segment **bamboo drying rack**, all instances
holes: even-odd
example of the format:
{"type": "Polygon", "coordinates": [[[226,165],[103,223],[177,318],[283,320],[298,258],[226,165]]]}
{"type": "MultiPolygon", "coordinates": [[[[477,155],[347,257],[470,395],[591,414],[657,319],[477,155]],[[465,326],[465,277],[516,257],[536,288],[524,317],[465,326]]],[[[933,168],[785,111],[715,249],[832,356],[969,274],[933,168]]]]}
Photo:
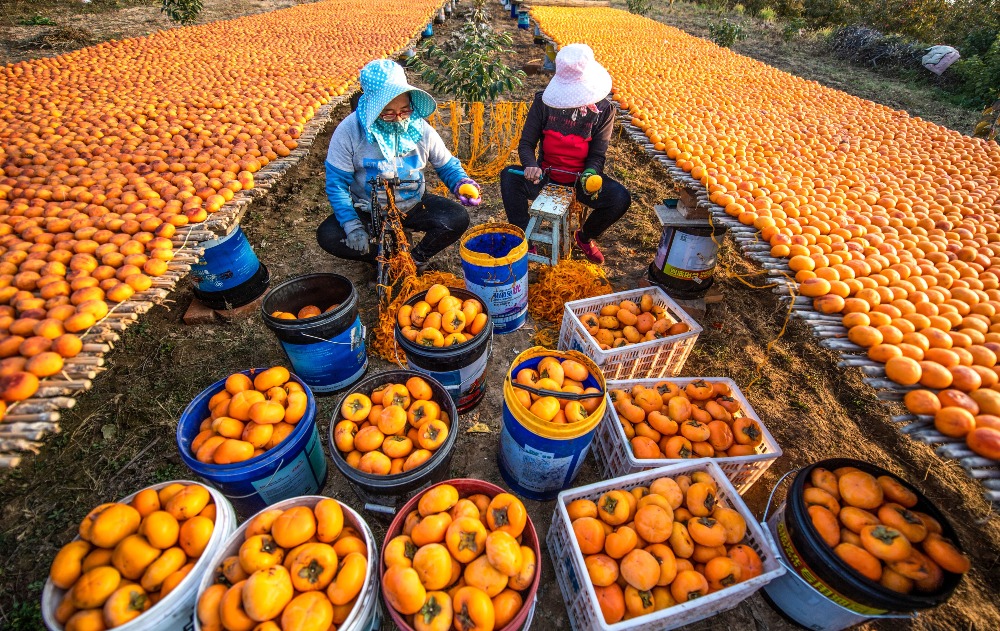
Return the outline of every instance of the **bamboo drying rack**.
{"type": "MultiPolygon", "coordinates": [[[[358,87],[355,77],[347,85],[345,92],[321,106],[304,127],[296,148],[288,155],[272,162],[254,175],[255,188],[239,192],[218,211],[212,214],[203,222],[178,228],[171,240],[174,246],[174,257],[168,264],[166,273],[153,279],[152,288],[136,293],[126,301],[113,306],[107,316],[81,335],[83,346],[79,356],[65,360],[64,369],[58,374],[41,380],[38,390],[32,398],[10,404],[0,426],[0,468],[15,468],[21,463],[24,452],[38,453],[45,435],[60,433],[61,411],[75,407],[77,397],[92,387],[93,380],[106,369],[104,356],[112,350],[127,327],[156,305],[165,303],[169,294],[205,253],[200,244],[229,234],[236,229],[252,202],[265,196],[291,168],[308,155],[316,138],[331,120],[336,109],[349,100],[358,87]]],[[[419,43],[421,27],[408,42],[396,52],[401,53],[419,43]]]]}

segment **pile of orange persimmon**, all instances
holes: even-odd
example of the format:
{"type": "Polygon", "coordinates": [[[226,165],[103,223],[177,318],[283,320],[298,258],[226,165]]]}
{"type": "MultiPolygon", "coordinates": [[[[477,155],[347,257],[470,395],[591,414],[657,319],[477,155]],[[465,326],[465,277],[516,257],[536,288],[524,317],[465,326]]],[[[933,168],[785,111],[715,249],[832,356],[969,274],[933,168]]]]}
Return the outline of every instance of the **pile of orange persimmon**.
{"type": "Polygon", "coordinates": [[[531,587],[538,569],[534,550],[520,542],[528,517],[524,506],[514,495],[501,493],[492,498],[482,494],[461,498],[458,490],[450,484],[441,484],[421,494],[416,510],[406,514],[402,533],[386,543],[383,554],[386,570],[382,577],[383,595],[390,606],[405,617],[411,629],[472,629],[487,631],[503,628],[515,618],[525,604],[523,593],[531,587]]]}
{"type": "Polygon", "coordinates": [[[907,393],[904,398],[904,404],[910,412],[919,415],[933,416],[935,428],[944,435],[954,438],[964,439],[972,451],[984,457],[1000,460],[1000,392],[990,389],[981,389],[967,393],[952,388],[935,392],[923,389],[913,390],[907,393]]]}
{"type": "Polygon", "coordinates": [[[717,484],[710,474],[698,471],[692,474],[658,478],[647,486],[607,491],[595,499],[576,499],[566,506],[574,535],[574,543],[581,553],[605,621],[610,625],[625,619],[635,619],[722,590],[763,573],[763,563],[753,548],[744,543],[746,523],[740,512],[719,504],[717,484]]]}
{"type": "Polygon", "coordinates": [[[477,335],[485,328],[489,317],[479,300],[472,298],[463,301],[451,295],[449,288],[440,284],[434,284],[427,291],[423,298],[412,305],[402,305],[397,313],[397,322],[404,337],[413,342],[428,347],[446,347],[465,343],[477,335]]]}
{"type": "Polygon", "coordinates": [[[216,570],[216,582],[199,594],[196,611],[202,628],[235,631],[251,629],[330,629],[344,622],[354,609],[368,575],[368,550],[363,535],[345,522],[343,509],[335,499],[321,499],[314,507],[301,506],[285,509],[266,509],[249,521],[236,554],[226,557],[216,570]]]}
{"type": "Polygon", "coordinates": [[[844,467],[831,471],[818,467],[811,471],[803,496],[813,526],[825,543],[847,564],[862,576],[900,594],[915,591],[931,592],[940,588],[944,581],[944,571],[961,574],[969,571],[970,561],[955,545],[943,536],[941,524],[930,515],[913,509],[919,503],[916,494],[890,475],[877,477],[853,467],[844,467]]]}
{"type": "Polygon", "coordinates": [[[254,173],[295,150],[305,124],[320,106],[343,94],[363,63],[391,55],[419,30],[438,6],[432,0],[419,0],[404,7],[389,2],[336,1],[316,2],[273,12],[95,46],[61,56],[10,64],[0,82],[0,356],[13,359],[0,368],[0,400],[12,403],[35,395],[39,379],[59,373],[65,360],[81,352],[78,336],[106,316],[110,307],[150,288],[173,256],[171,239],[177,227],[203,221],[240,191],[254,187],[254,173]],[[290,63],[289,59],[311,59],[309,64],[290,63]],[[219,63],[231,69],[220,76],[219,63]]]}
{"type": "Polygon", "coordinates": [[[602,400],[600,388],[584,385],[591,375],[588,368],[584,364],[573,359],[560,359],[554,356],[542,358],[536,369],[528,368],[521,368],[515,376],[515,383],[541,391],[541,394],[514,387],[514,391],[517,401],[526,410],[543,420],[558,424],[566,424],[582,421],[597,410],[602,400]],[[591,394],[595,396],[578,400],[559,397],[561,393],[572,395],[591,394]]]}
{"type": "Polygon", "coordinates": [[[612,388],[608,392],[619,420],[636,458],[643,459],[675,459],[707,457],[724,457],[754,455],[765,437],[758,422],[743,412],[739,400],[733,397],[730,386],[724,382],[709,383],[703,380],[695,380],[683,386],[671,382],[663,381],[650,388],[637,384],[628,390],[612,388]]]}
{"type": "Polygon", "coordinates": [[[363,472],[381,475],[393,475],[411,470],[427,462],[448,438],[451,420],[438,401],[434,401],[434,393],[429,383],[420,376],[412,376],[403,384],[384,384],[370,393],[354,392],[346,397],[340,410],[341,419],[334,427],[334,444],[349,465],[363,472]]]}
{"type": "Polygon", "coordinates": [[[130,502],[102,504],[93,509],[79,525],[79,538],[61,548],[52,563],[49,576],[55,587],[66,590],[54,611],[55,619],[68,629],[105,629],[123,625],[143,615],[180,584],[192,569],[208,545],[214,531],[216,507],[208,490],[202,485],[173,483],[158,490],[146,489],[136,494],[130,502]]]}
{"type": "Polygon", "coordinates": [[[675,321],[662,305],[655,305],[651,295],[643,295],[639,304],[631,300],[624,300],[617,304],[606,305],[600,309],[598,313],[587,313],[579,316],[580,321],[603,350],[622,347],[687,332],[691,329],[687,323],[675,321]]]}
{"type": "MultiPolygon", "coordinates": [[[[579,10],[537,6],[532,10],[542,29],[559,43],[588,42],[614,78],[614,98],[655,146],[708,190],[709,199],[744,224],[757,227],[772,256],[786,260],[801,295],[813,298],[817,312],[842,315],[849,339],[886,367],[887,378],[903,385],[919,384],[929,389],[999,390],[997,358],[1000,342],[1000,250],[998,246],[1000,198],[1000,147],[797,77],[659,23],[615,9],[579,10]],[[620,33],[635,34],[623,42],[620,33]]],[[[984,426],[970,446],[1000,443],[995,427],[984,426]]],[[[986,457],[995,450],[978,449],[986,457]]]]}
{"type": "Polygon", "coordinates": [[[276,447],[290,435],[304,415],[308,404],[308,396],[301,385],[292,378],[287,368],[276,366],[249,376],[241,372],[232,374],[226,379],[224,388],[209,399],[210,416],[203,420],[198,433],[191,442],[191,452],[198,461],[208,464],[229,465],[255,458],[276,447]]]}

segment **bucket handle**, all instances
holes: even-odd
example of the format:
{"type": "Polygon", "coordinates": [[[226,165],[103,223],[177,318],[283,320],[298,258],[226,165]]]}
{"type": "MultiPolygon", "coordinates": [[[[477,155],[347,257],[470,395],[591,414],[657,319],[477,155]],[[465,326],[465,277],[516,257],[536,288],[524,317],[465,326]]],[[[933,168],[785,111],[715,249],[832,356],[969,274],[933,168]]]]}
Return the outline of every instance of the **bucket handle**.
{"type": "Polygon", "coordinates": [[[762,521],[766,523],[768,519],[775,493],[784,480],[793,474],[800,472],[804,467],[799,468],[790,470],[781,476],[772,489],[767,502],[763,516],[762,521]]]}
{"type": "MultiPolygon", "coordinates": [[[[302,332],[298,332],[299,335],[333,345],[343,345],[350,346],[353,351],[355,347],[352,337],[352,342],[334,342],[327,339],[302,332]]],[[[365,339],[367,332],[366,328],[362,323],[361,328],[361,340],[365,339]]]]}
{"type": "Polygon", "coordinates": [[[578,394],[574,393],[557,392],[548,390],[534,388],[511,380],[510,382],[512,386],[536,395],[542,397],[548,396],[571,401],[579,401],[596,398],[604,398],[605,392],[591,393],[582,393],[578,394]]]}
{"type": "Polygon", "coordinates": [[[391,506],[386,506],[381,504],[371,503],[365,503],[364,508],[367,511],[387,515],[396,515],[397,509],[391,506]]]}

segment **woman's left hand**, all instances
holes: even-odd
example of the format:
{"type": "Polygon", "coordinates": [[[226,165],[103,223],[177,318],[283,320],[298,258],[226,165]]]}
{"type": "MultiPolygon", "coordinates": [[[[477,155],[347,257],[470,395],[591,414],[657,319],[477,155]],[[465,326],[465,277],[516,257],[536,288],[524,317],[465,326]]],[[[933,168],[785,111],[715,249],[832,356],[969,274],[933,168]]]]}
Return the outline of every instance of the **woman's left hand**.
{"type": "Polygon", "coordinates": [[[481,188],[475,181],[470,178],[464,178],[458,182],[453,192],[463,206],[470,207],[474,207],[480,205],[481,201],[481,188]]]}

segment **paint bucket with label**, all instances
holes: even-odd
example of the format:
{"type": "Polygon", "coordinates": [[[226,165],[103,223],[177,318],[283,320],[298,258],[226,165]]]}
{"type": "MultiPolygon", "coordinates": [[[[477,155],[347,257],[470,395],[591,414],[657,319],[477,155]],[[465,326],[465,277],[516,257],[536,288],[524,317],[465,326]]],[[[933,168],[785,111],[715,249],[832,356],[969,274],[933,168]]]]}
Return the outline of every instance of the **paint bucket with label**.
{"type": "MultiPolygon", "coordinates": [[[[314,396],[305,383],[293,373],[291,379],[302,385],[308,399],[305,413],[288,436],[278,444],[261,455],[242,462],[226,465],[209,464],[199,461],[192,452],[191,444],[200,431],[203,420],[210,417],[209,400],[225,388],[226,379],[219,380],[203,391],[189,404],[180,417],[176,433],[177,446],[183,461],[197,475],[212,484],[226,496],[240,515],[251,515],[274,503],[296,496],[316,494],[323,488],[327,474],[327,463],[315,423],[316,407],[314,396]]],[[[241,372],[252,378],[265,369],[252,369],[241,372]]]]}
{"type": "Polygon", "coordinates": [[[943,536],[958,544],[956,533],[941,513],[916,489],[885,470],[862,461],[840,458],[825,460],[787,474],[795,475],[785,500],[772,513],[770,499],[762,522],[765,530],[775,541],[780,563],[789,571],[764,587],[765,593],[773,605],[799,624],[817,631],[839,631],[873,618],[913,618],[917,610],[931,608],[943,603],[950,597],[961,579],[961,575],[944,571],[942,584],[935,590],[928,592],[913,591],[908,594],[897,592],[862,576],[839,557],[824,541],[814,526],[802,493],[813,469],[822,468],[832,471],[842,467],[853,467],[877,477],[889,475],[917,496],[917,503],[911,509],[928,515],[942,524],[943,536]]]}
{"type": "MultiPolygon", "coordinates": [[[[547,501],[572,484],[588,452],[597,426],[603,417],[606,406],[604,395],[606,389],[603,373],[587,356],[575,351],[555,351],[541,347],[534,347],[523,352],[516,357],[505,379],[500,448],[498,457],[500,472],[505,482],[520,496],[539,501],[547,501]],[[583,388],[594,387],[600,391],[600,403],[585,419],[571,423],[553,423],[537,416],[518,399],[517,375],[522,369],[536,369],[544,357],[554,357],[561,361],[571,359],[584,365],[589,373],[583,384],[583,388]]],[[[563,398],[576,398],[584,395],[563,394],[563,398]]]]}
{"type": "MultiPolygon", "coordinates": [[[[458,413],[464,413],[475,407],[484,397],[487,385],[485,374],[492,347],[493,320],[490,316],[484,328],[465,343],[442,347],[426,346],[407,339],[397,323],[395,330],[395,342],[406,354],[408,368],[428,376],[440,383],[446,390],[456,404],[458,413]]],[[[463,301],[478,298],[472,292],[457,288],[449,288],[452,296],[463,301]]],[[[406,301],[406,305],[413,305],[425,298],[427,291],[416,294],[406,301]]]]}
{"type": "Polygon", "coordinates": [[[268,268],[260,262],[242,230],[238,227],[226,236],[199,244],[205,250],[202,258],[191,269],[191,276],[195,283],[193,291],[196,298],[211,309],[231,309],[251,303],[266,291],[270,281],[268,268]]]}
{"type": "Polygon", "coordinates": [[[530,20],[529,13],[527,9],[519,9],[517,18],[518,22],[518,28],[524,30],[528,30],[530,27],[530,20]]]}
{"type": "Polygon", "coordinates": [[[711,224],[708,220],[686,219],[669,206],[666,217],[660,216],[662,227],[661,239],[653,262],[649,265],[648,274],[650,281],[664,288],[667,293],[676,298],[699,298],[706,294],[713,283],[720,240],[724,238],[726,227],[711,224]]]}
{"type": "Polygon", "coordinates": [[[523,230],[511,224],[493,223],[478,226],[467,231],[462,239],[460,252],[465,279],[466,289],[474,293],[483,303],[492,320],[495,333],[503,334],[518,330],[526,321],[528,292],[528,247],[523,230]]]}
{"type": "Polygon", "coordinates": [[[358,316],[358,295],[351,281],[344,276],[330,273],[317,273],[292,278],[273,288],[266,296],[261,306],[262,317],[266,326],[276,335],[292,365],[293,371],[317,394],[326,394],[344,389],[362,377],[367,369],[368,363],[365,341],[366,332],[358,316]],[[317,306],[322,314],[311,317],[298,319],[285,319],[272,315],[277,312],[297,314],[299,310],[309,305],[317,306]]]}

